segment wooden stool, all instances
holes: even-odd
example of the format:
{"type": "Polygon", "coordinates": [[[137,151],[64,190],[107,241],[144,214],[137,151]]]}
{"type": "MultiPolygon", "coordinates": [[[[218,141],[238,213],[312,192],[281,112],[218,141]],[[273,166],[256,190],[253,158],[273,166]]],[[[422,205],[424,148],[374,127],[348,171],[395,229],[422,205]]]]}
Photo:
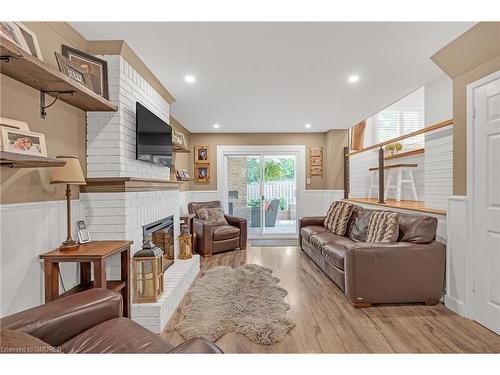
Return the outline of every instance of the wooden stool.
{"type": "MultiPolygon", "coordinates": [[[[418,166],[417,164],[396,164],[387,166],[383,168],[388,170],[386,186],[385,187],[385,199],[388,199],[389,190],[396,190],[396,201],[401,201],[401,196],[402,188],[403,184],[409,184],[412,190],[412,196],[415,201],[418,201],[418,197],[417,195],[416,188],[411,168],[414,168],[418,166]],[[407,172],[407,178],[403,180],[403,172],[407,172]],[[396,180],[394,183],[394,176],[393,169],[396,173],[396,180]]],[[[378,171],[379,167],[369,169],[370,172],[378,171]]],[[[371,195],[372,186],[370,186],[370,193],[371,195]]]]}

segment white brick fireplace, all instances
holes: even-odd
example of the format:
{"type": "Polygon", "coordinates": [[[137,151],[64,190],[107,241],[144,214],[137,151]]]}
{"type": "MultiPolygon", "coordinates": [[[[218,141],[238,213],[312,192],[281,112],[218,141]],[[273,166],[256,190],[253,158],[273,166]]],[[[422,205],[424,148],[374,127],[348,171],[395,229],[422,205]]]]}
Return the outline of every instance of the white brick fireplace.
{"type": "MultiPolygon", "coordinates": [[[[109,99],[119,107],[116,113],[102,113],[96,112],[87,114],[87,177],[91,179],[100,179],[116,177],[126,177],[147,179],[142,184],[147,187],[148,179],[168,180],[170,175],[168,168],[162,167],[136,160],[135,155],[135,108],[137,100],[165,121],[169,120],[169,103],[146,82],[127,62],[123,57],[116,55],[100,56],[108,62],[109,99]]],[[[141,248],[143,236],[143,226],[170,216],[174,216],[174,234],[176,238],[179,233],[179,193],[178,186],[173,185],[167,189],[145,188],[143,192],[140,188],[118,192],[94,192],[89,190],[80,194],[83,214],[93,240],[134,240],[131,251],[132,255],[141,248]]],[[[200,260],[198,255],[194,255],[190,260],[176,260],[173,265],[166,270],[164,277],[164,293],[158,303],[132,304],[131,316],[133,320],[155,332],[160,333],[184,296],[199,271],[200,260]]],[[[107,262],[107,279],[118,278],[120,273],[120,259],[116,257],[107,262]]],[[[177,258],[179,244],[175,243],[175,254],[177,258]]]]}

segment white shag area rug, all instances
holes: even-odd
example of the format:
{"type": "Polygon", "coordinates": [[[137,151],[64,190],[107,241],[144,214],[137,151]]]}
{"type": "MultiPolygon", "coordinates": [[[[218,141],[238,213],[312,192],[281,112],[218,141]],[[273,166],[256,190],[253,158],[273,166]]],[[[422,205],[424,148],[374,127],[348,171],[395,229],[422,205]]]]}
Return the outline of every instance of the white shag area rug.
{"type": "Polygon", "coordinates": [[[220,266],[205,271],[190,289],[187,295],[188,300],[182,309],[180,321],[175,327],[184,338],[204,337],[214,342],[228,332],[237,332],[242,334],[252,341],[259,344],[272,344],[282,341],[287,334],[296,324],[286,316],[286,312],[291,307],[283,299],[289,293],[277,285],[280,280],[272,275],[271,269],[254,264],[250,264],[239,268],[220,266]]]}

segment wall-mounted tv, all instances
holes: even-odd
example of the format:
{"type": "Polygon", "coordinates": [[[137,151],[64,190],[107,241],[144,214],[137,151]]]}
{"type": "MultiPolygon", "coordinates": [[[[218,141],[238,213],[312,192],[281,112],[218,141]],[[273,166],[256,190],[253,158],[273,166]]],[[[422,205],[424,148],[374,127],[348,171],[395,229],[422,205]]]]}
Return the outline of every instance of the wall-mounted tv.
{"type": "Polygon", "coordinates": [[[136,159],[168,167],[172,167],[172,130],[171,126],[157,116],[140,103],[136,101],[136,159]]]}

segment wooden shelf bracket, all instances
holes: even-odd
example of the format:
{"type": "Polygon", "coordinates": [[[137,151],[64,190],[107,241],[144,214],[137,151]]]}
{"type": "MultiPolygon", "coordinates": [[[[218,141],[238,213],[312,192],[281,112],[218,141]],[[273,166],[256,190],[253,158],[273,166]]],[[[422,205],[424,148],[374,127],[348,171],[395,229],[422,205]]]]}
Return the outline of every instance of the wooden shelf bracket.
{"type": "Polygon", "coordinates": [[[40,91],[40,118],[45,119],[47,114],[45,110],[55,104],[58,100],[60,95],[69,95],[73,96],[75,93],[75,91],[71,91],[70,90],[66,91],[40,91]],[[45,96],[46,94],[53,95],[55,94],[55,99],[49,105],[45,105],[46,103],[45,96]]]}

